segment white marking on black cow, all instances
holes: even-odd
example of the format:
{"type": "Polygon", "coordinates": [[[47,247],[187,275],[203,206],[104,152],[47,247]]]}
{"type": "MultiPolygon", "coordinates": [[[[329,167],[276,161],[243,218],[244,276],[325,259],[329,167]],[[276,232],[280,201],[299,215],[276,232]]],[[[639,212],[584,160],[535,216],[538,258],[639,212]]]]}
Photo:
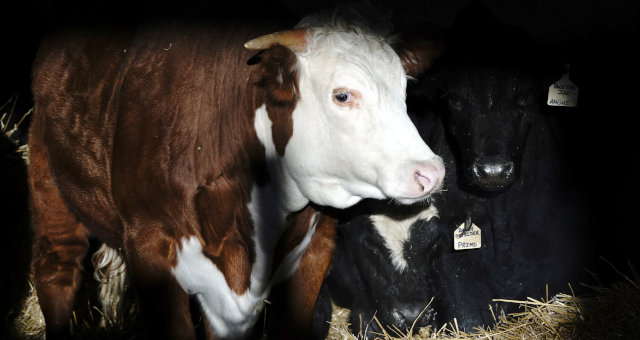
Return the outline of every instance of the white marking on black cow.
{"type": "Polygon", "coordinates": [[[384,214],[374,215],[370,216],[371,221],[378,232],[384,240],[385,246],[389,249],[391,256],[391,260],[394,266],[399,272],[403,272],[408,266],[404,253],[404,244],[409,238],[412,225],[419,220],[429,220],[434,217],[438,217],[438,211],[435,206],[431,205],[429,207],[412,216],[399,220],[384,214]]]}

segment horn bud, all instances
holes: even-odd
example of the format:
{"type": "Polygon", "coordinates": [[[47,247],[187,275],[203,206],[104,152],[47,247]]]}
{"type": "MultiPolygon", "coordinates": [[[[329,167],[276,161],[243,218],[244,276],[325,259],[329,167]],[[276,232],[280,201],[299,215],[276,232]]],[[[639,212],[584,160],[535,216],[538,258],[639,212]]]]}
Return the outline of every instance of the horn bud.
{"type": "Polygon", "coordinates": [[[243,46],[247,49],[252,50],[266,49],[276,44],[282,45],[290,49],[295,52],[302,52],[306,50],[308,46],[307,41],[308,29],[295,29],[293,30],[289,30],[277,32],[261,36],[246,42],[243,46]]]}

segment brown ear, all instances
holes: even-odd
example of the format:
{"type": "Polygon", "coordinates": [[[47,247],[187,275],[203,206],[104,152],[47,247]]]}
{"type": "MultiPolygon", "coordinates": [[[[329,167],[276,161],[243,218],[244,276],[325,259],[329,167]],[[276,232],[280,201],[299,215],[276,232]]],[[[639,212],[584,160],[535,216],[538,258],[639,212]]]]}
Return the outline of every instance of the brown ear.
{"type": "Polygon", "coordinates": [[[391,45],[399,56],[407,75],[416,78],[429,69],[434,61],[444,52],[444,39],[438,34],[400,34],[395,37],[391,45]]]}
{"type": "Polygon", "coordinates": [[[265,50],[261,53],[259,59],[260,71],[259,82],[260,86],[264,88],[270,100],[277,104],[284,105],[291,104],[297,100],[298,83],[297,70],[297,58],[293,52],[284,46],[277,44],[265,50]]]}
{"type": "Polygon", "coordinates": [[[281,155],[284,155],[284,150],[288,141],[291,136],[293,131],[293,127],[291,115],[298,100],[299,92],[298,88],[297,57],[288,47],[276,44],[263,51],[259,55],[259,67],[256,71],[257,81],[257,85],[264,90],[268,115],[273,123],[272,128],[272,135],[277,152],[281,155]]]}

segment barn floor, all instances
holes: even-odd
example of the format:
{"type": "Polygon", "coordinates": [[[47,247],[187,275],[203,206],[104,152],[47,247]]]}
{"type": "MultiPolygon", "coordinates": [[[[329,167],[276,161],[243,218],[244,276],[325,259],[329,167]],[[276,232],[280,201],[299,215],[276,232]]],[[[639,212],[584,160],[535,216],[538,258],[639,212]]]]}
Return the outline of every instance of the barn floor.
{"type": "MultiPolygon", "coordinates": [[[[522,312],[496,317],[496,324],[485,329],[479,328],[466,332],[459,329],[454,320],[438,329],[425,328],[414,331],[412,336],[398,329],[386,329],[385,333],[376,335],[375,339],[393,340],[444,339],[497,339],[508,340],[539,339],[543,340],[560,339],[640,339],[640,276],[632,269],[633,279],[621,273],[622,280],[606,287],[591,287],[593,294],[578,297],[571,294],[558,294],[546,300],[529,299],[525,301],[505,300],[501,299],[496,301],[515,303],[521,306],[522,312]]],[[[364,339],[361,335],[367,324],[361,326],[359,335],[350,333],[346,325],[349,310],[334,307],[334,311],[328,339],[334,340],[343,339],[364,339]]]]}
{"type": "MultiPolygon", "coordinates": [[[[503,302],[520,304],[522,312],[509,315],[496,317],[496,324],[485,329],[479,328],[466,332],[458,329],[454,320],[438,329],[425,328],[413,331],[411,335],[405,330],[387,328],[383,334],[378,334],[372,339],[397,340],[440,339],[502,339],[506,340],[539,339],[640,339],[640,275],[632,268],[630,277],[620,272],[621,280],[605,287],[591,287],[593,294],[578,297],[570,294],[559,294],[546,300],[529,299],[525,301],[499,300],[503,302]]],[[[141,330],[135,323],[129,322],[121,327],[106,325],[98,306],[90,306],[83,317],[78,316],[70,322],[78,339],[131,339],[140,338],[141,330]]],[[[37,303],[37,298],[32,288],[30,297],[25,301],[19,317],[14,323],[12,338],[37,340],[44,339],[44,322],[37,303]]],[[[328,338],[332,340],[355,339],[365,339],[362,335],[369,323],[377,320],[370,320],[353,329],[360,329],[355,334],[349,331],[347,323],[349,311],[335,306],[328,338]]],[[[130,315],[129,321],[135,320],[136,312],[130,315]]]]}

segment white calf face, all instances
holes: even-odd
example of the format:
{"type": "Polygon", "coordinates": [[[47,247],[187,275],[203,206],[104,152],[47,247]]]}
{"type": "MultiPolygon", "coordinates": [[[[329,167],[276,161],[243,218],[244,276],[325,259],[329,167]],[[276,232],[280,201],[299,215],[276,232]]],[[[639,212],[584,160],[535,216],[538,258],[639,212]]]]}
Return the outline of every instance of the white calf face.
{"type": "Polygon", "coordinates": [[[379,39],[362,37],[354,33],[328,33],[313,42],[310,53],[298,55],[300,98],[293,113],[293,134],[287,144],[284,156],[284,165],[304,196],[316,203],[342,208],[352,205],[364,198],[391,198],[403,203],[411,203],[424,198],[441,187],[444,174],[444,167],[440,158],[433,153],[423,141],[407,115],[405,102],[406,76],[399,58],[389,46],[379,39]]]}

